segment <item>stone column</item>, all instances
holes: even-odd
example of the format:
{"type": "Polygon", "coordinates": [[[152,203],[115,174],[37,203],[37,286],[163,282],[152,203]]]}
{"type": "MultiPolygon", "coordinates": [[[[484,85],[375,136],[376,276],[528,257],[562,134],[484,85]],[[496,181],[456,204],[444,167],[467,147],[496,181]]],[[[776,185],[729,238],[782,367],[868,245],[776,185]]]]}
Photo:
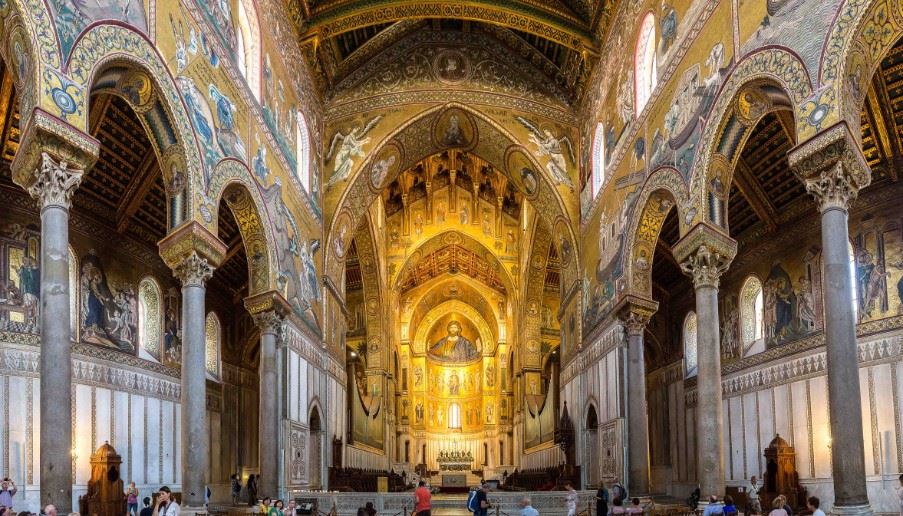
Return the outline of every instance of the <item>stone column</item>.
{"type": "Polygon", "coordinates": [[[685,273],[692,277],[695,290],[697,325],[697,349],[698,365],[696,414],[697,478],[703,499],[711,495],[724,496],[723,427],[718,299],[719,280],[736,253],[736,243],[720,229],[703,222],[695,227],[674,246],[673,253],[685,273]]]}
{"type": "Polygon", "coordinates": [[[254,315],[254,319],[260,331],[259,390],[259,462],[260,478],[259,491],[262,497],[268,496],[278,498],[280,455],[278,445],[278,426],[281,420],[277,404],[277,370],[276,350],[278,336],[283,324],[283,317],[274,310],[267,310],[254,315]]]}
{"type": "Polygon", "coordinates": [[[828,381],[829,416],[832,439],[835,445],[832,449],[832,467],[835,502],[833,512],[837,514],[872,515],[866,485],[862,421],[858,416],[861,412],[861,404],[856,323],[851,305],[853,297],[849,254],[848,209],[860,189],[870,185],[870,169],[855,139],[850,133],[846,123],[841,122],[792,150],[789,156],[789,164],[818,204],[821,214],[822,247],[824,273],[825,329],[828,381]]]}
{"type": "Polygon", "coordinates": [[[40,307],[41,344],[40,365],[40,421],[43,430],[40,434],[41,504],[52,503],[63,513],[71,512],[72,504],[72,417],[70,400],[72,396],[71,342],[72,338],[70,312],[68,230],[70,198],[82,180],[83,171],[69,169],[65,162],[57,162],[44,152],[37,174],[37,180],[29,187],[29,192],[38,202],[41,208],[40,307]]]}
{"type": "Polygon", "coordinates": [[[212,276],[213,270],[206,259],[193,252],[176,267],[174,274],[182,284],[182,329],[181,398],[181,442],[183,473],[182,478],[182,505],[187,508],[203,507],[205,498],[206,475],[210,452],[206,402],[205,283],[212,276]]]}
{"type": "Polygon", "coordinates": [[[648,415],[644,357],[644,333],[652,314],[657,310],[658,302],[631,295],[628,295],[620,304],[618,311],[627,332],[628,340],[627,352],[628,362],[626,374],[628,387],[627,398],[628,452],[628,479],[627,490],[638,495],[649,495],[650,479],[650,467],[648,425],[648,415]]]}

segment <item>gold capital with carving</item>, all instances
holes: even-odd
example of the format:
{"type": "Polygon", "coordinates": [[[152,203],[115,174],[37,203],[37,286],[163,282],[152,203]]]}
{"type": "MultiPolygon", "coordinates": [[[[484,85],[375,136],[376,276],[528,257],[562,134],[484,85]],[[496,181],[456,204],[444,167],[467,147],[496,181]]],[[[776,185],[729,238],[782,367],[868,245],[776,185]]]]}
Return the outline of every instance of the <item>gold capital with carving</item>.
{"type": "Polygon", "coordinates": [[[736,253],[737,243],[720,229],[707,223],[699,223],[685,235],[673,248],[674,257],[680,264],[682,271],[692,278],[695,288],[706,287],[718,288],[721,275],[727,270],[736,253]]]}
{"type": "Polygon", "coordinates": [[[632,294],[626,294],[621,300],[615,308],[615,311],[627,331],[629,336],[642,336],[644,331],[652,316],[658,310],[658,302],[645,297],[632,294]]]}
{"type": "Polygon", "coordinates": [[[70,168],[66,161],[58,162],[46,153],[42,153],[40,166],[35,176],[35,181],[29,186],[28,191],[31,196],[39,202],[42,209],[51,206],[56,206],[68,210],[71,205],[71,197],[80,184],[84,171],[70,168]]]}
{"type": "Polygon", "coordinates": [[[846,122],[840,122],[823,131],[814,137],[791,150],[788,154],[789,165],[819,205],[820,211],[835,209],[847,210],[852,202],[856,199],[859,190],[869,185],[871,181],[871,170],[855,138],[851,133],[846,122]]]}
{"type": "Polygon", "coordinates": [[[174,276],[179,279],[183,286],[203,286],[213,273],[213,267],[208,263],[207,259],[199,256],[196,252],[193,252],[183,259],[173,270],[174,276]]]}

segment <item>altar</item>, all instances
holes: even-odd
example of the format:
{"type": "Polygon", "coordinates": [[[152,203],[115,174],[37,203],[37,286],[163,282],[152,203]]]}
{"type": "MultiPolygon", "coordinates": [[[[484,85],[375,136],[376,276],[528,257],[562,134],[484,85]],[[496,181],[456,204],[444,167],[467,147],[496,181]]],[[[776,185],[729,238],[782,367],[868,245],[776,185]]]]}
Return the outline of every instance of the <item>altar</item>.
{"type": "Polygon", "coordinates": [[[450,451],[440,451],[437,460],[441,472],[468,472],[472,469],[473,459],[473,454],[469,451],[454,450],[450,451]]]}

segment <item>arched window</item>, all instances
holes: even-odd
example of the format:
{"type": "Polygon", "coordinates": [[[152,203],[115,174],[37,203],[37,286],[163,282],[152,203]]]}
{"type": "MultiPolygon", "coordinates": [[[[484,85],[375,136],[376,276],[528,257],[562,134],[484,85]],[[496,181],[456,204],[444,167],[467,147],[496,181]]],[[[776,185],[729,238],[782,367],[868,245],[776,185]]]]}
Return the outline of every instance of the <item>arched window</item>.
{"type": "Polygon", "coordinates": [[[305,191],[310,192],[310,177],[309,166],[311,157],[310,146],[310,138],[307,124],[303,114],[299,109],[297,118],[296,151],[296,174],[305,191]]]}
{"type": "Polygon", "coordinates": [[[655,49],[655,20],[651,12],[646,15],[641,26],[635,50],[635,107],[637,115],[641,113],[651,95],[657,81],[657,67],[655,49]]]}
{"type": "Polygon", "coordinates": [[[461,423],[460,406],[456,403],[451,403],[449,407],[448,414],[448,429],[461,429],[461,423]]]}
{"type": "Polygon", "coordinates": [[[207,314],[205,325],[205,348],[206,370],[213,377],[218,379],[220,375],[220,348],[221,328],[219,320],[214,311],[207,314]]]}
{"type": "Polygon", "coordinates": [[[687,315],[684,321],[683,330],[683,336],[685,352],[685,357],[686,377],[696,376],[697,372],[697,366],[698,362],[697,355],[697,317],[695,313],[691,311],[687,315]]]}
{"type": "Polygon", "coordinates": [[[849,262],[850,270],[851,296],[852,309],[854,317],[854,322],[858,324],[859,316],[859,289],[860,287],[857,280],[857,254],[852,244],[848,243],[849,262]]]}
{"type": "Polygon", "coordinates": [[[79,283],[79,273],[78,260],[73,248],[69,245],[68,250],[68,256],[69,260],[68,267],[69,294],[70,310],[70,319],[71,339],[77,343],[79,340],[78,332],[79,324],[79,316],[80,312],[79,307],[79,293],[78,289],[79,283]]]}
{"type": "Polygon", "coordinates": [[[160,346],[162,334],[162,294],[159,286],[153,278],[148,277],[140,280],[138,291],[138,314],[139,356],[160,360],[160,346]]]}
{"type": "Polygon", "coordinates": [[[238,28],[235,32],[237,41],[235,52],[236,56],[236,64],[247,82],[256,99],[260,100],[260,50],[259,43],[260,39],[257,15],[253,2],[249,0],[238,0],[237,19],[238,28]]]}
{"type": "Polygon", "coordinates": [[[744,283],[740,293],[740,315],[741,335],[743,346],[749,346],[757,340],[763,338],[764,308],[763,288],[759,279],[754,276],[750,276],[744,283]]]}
{"type": "Polygon", "coordinates": [[[603,125],[600,121],[596,127],[593,141],[592,154],[592,194],[594,199],[603,184],[605,179],[605,160],[604,137],[604,130],[603,125]]]}

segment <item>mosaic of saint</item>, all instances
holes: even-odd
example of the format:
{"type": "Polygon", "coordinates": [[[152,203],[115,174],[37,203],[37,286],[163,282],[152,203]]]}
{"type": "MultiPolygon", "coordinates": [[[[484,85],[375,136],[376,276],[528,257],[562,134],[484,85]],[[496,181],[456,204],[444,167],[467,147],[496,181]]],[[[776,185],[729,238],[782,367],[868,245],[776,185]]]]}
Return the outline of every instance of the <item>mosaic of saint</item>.
{"type": "Polygon", "coordinates": [[[441,361],[452,362],[462,362],[472,360],[478,357],[480,352],[479,349],[480,339],[476,338],[476,344],[461,334],[462,329],[460,323],[455,320],[451,320],[446,327],[447,335],[443,337],[430,347],[429,352],[430,356],[441,361]]]}

